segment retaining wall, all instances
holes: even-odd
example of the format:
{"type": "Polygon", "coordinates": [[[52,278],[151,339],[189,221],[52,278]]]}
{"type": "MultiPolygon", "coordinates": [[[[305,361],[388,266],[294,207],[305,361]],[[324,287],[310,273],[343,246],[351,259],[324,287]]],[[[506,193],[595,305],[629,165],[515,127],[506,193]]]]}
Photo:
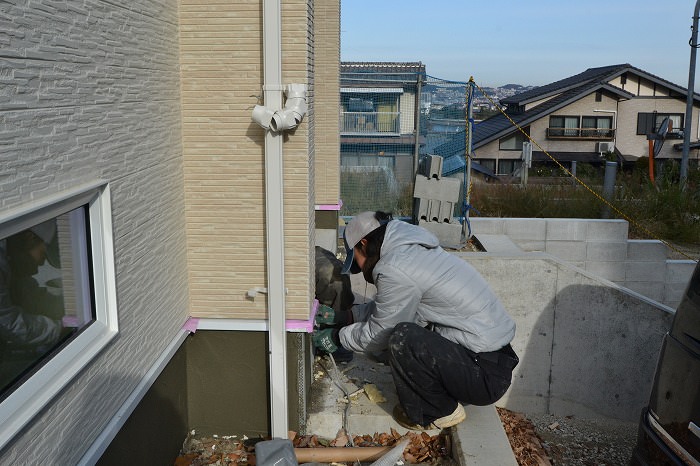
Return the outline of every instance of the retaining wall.
{"type": "Polygon", "coordinates": [[[691,260],[669,260],[669,248],[659,240],[628,240],[628,222],[623,220],[511,218],[486,218],[478,217],[470,219],[473,235],[478,238],[479,234],[506,235],[524,251],[543,251],[603,278],[635,291],[675,309],[680,301],[696,263],[691,260]]]}
{"type": "Polygon", "coordinates": [[[673,310],[634,292],[545,254],[535,253],[517,256],[500,256],[489,253],[460,253],[459,255],[472,264],[490,284],[516,322],[517,328],[513,346],[521,360],[515,371],[511,389],[498,404],[518,411],[596,418],[606,417],[636,422],[642,409],[647,403],[663,336],[671,326],[673,310]]]}

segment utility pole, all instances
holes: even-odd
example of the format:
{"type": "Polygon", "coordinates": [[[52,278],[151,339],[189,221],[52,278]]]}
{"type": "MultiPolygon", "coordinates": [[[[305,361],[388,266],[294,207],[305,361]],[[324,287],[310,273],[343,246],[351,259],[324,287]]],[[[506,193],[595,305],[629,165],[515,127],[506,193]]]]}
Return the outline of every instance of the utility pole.
{"type": "Polygon", "coordinates": [[[415,121],[414,125],[415,129],[414,165],[414,176],[418,172],[419,162],[419,146],[421,114],[421,100],[422,84],[424,75],[423,71],[423,66],[421,62],[419,62],[419,68],[417,73],[416,96],[416,101],[414,113],[414,117],[415,121]]]}
{"type": "Polygon", "coordinates": [[[688,170],[688,158],[689,152],[690,136],[692,129],[692,117],[694,97],[694,88],[696,61],[696,54],[698,46],[697,42],[698,32],[698,18],[700,10],[700,0],[697,0],[694,11],[692,30],[692,35],[689,42],[691,49],[686,105],[686,110],[684,126],[684,136],[682,156],[680,171],[680,182],[683,186],[687,180],[688,170]]]}
{"type": "Polygon", "coordinates": [[[465,205],[464,220],[462,225],[461,238],[461,243],[466,244],[468,239],[466,230],[467,228],[470,206],[471,167],[472,161],[472,142],[473,120],[473,107],[472,103],[475,83],[471,76],[467,86],[467,90],[466,129],[466,139],[465,152],[466,162],[465,185],[465,205]]]}

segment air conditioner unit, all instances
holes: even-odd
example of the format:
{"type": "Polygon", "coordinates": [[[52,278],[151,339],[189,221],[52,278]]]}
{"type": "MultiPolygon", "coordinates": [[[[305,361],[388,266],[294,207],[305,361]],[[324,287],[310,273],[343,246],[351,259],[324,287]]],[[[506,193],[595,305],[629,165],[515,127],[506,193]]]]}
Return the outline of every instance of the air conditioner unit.
{"type": "Polygon", "coordinates": [[[598,142],[597,144],[599,153],[612,152],[614,149],[614,143],[612,142],[598,142]]]}

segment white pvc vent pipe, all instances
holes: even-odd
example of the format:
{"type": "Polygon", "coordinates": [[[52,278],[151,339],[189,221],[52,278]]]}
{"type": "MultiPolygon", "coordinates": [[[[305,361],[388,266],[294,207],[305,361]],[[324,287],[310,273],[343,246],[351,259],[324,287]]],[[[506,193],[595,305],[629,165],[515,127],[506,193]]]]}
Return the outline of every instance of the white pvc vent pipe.
{"type": "Polygon", "coordinates": [[[303,84],[289,84],[285,89],[286,100],[284,108],[274,111],[265,106],[257,105],[253,108],[252,118],[255,122],[265,129],[274,132],[280,132],[290,130],[296,128],[301,122],[307,111],[306,92],[306,86],[303,84]]]}

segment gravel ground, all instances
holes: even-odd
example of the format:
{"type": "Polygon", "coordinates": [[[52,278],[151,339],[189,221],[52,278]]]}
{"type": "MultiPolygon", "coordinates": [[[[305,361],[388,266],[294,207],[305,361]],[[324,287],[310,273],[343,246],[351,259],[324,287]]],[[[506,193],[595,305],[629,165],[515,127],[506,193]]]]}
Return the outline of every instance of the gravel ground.
{"type": "Polygon", "coordinates": [[[535,431],[541,439],[542,445],[553,465],[564,465],[607,466],[628,465],[636,442],[637,430],[637,423],[608,420],[579,419],[574,417],[563,417],[539,414],[526,414],[527,419],[531,421],[535,427],[535,431]]]}

